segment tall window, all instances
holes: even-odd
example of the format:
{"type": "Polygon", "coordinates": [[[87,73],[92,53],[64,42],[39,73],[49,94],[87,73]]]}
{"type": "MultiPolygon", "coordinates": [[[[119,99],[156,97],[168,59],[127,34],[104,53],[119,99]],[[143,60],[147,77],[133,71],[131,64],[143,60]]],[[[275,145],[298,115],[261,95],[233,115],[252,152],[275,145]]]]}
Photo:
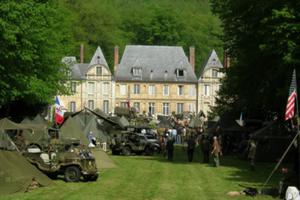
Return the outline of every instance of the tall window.
{"type": "Polygon", "coordinates": [[[149,95],[155,95],[155,85],[149,85],[149,95]]]}
{"type": "Polygon", "coordinates": [[[184,86],[182,85],[178,85],[178,95],[180,96],[184,95],[184,86]]]}
{"type": "Polygon", "coordinates": [[[133,107],[137,110],[135,111],[140,112],[140,102],[134,102],[133,107]]]}
{"type": "Polygon", "coordinates": [[[94,82],[88,82],[88,94],[94,94],[95,86],[94,82]]]}
{"type": "Polygon", "coordinates": [[[195,112],[196,110],[195,104],[193,103],[189,103],[189,112],[195,112]]]}
{"type": "Polygon", "coordinates": [[[109,82],[104,82],[103,85],[103,94],[109,94],[109,82]]]}
{"type": "Polygon", "coordinates": [[[140,85],[138,84],[134,84],[133,93],[136,94],[140,94],[140,85]]]}
{"type": "Polygon", "coordinates": [[[164,85],[163,88],[163,96],[169,96],[169,86],[168,85],[164,85]]]}
{"type": "Polygon", "coordinates": [[[72,101],[70,103],[70,109],[69,107],[70,112],[76,112],[76,102],[72,101]]]}
{"type": "Polygon", "coordinates": [[[128,106],[128,102],[121,102],[120,106],[124,108],[127,108],[128,106]]]}
{"type": "Polygon", "coordinates": [[[189,95],[191,96],[195,96],[196,94],[196,86],[194,85],[190,85],[189,95]]]}
{"type": "Polygon", "coordinates": [[[76,82],[71,82],[71,91],[72,93],[76,93],[76,82]]]}
{"type": "Polygon", "coordinates": [[[151,102],[149,103],[148,112],[153,115],[155,112],[155,103],[151,102]]]}
{"type": "Polygon", "coordinates": [[[126,95],[127,91],[127,85],[125,84],[121,84],[120,87],[120,94],[122,95],[126,95]]]}
{"type": "Polygon", "coordinates": [[[94,100],[88,100],[88,108],[92,110],[94,110],[94,100]]]}
{"type": "Polygon", "coordinates": [[[163,115],[169,115],[170,114],[169,109],[169,103],[163,103],[163,115]]]}
{"type": "Polygon", "coordinates": [[[105,113],[109,113],[109,101],[108,100],[104,100],[103,103],[103,110],[105,113]]]}
{"type": "Polygon", "coordinates": [[[97,76],[101,76],[102,74],[102,67],[96,67],[96,74],[97,76]]]}
{"type": "Polygon", "coordinates": [[[218,70],[214,69],[212,69],[212,76],[213,78],[217,78],[218,76],[218,70]]]}
{"type": "Polygon", "coordinates": [[[177,113],[179,114],[183,113],[184,104],[182,103],[177,103],[177,113]]]}
{"type": "Polygon", "coordinates": [[[204,94],[205,96],[209,96],[210,94],[210,85],[204,85],[204,94]]]}

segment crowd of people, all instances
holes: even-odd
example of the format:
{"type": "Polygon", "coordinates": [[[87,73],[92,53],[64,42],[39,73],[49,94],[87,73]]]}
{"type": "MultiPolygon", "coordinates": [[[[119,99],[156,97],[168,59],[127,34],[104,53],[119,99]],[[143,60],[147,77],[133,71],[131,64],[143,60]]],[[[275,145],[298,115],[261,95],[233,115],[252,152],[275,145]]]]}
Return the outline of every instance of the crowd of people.
{"type": "MultiPolygon", "coordinates": [[[[201,151],[203,160],[201,161],[204,163],[212,163],[216,167],[220,166],[220,158],[223,154],[222,149],[222,144],[223,140],[221,130],[219,126],[210,131],[206,131],[202,128],[190,128],[187,126],[176,124],[175,128],[169,129],[166,128],[162,134],[160,134],[160,141],[161,149],[163,156],[167,158],[169,161],[173,161],[174,155],[174,144],[181,144],[184,148],[186,152],[187,156],[187,161],[192,162],[194,157],[194,153],[197,145],[201,151]]],[[[255,170],[255,163],[256,145],[255,141],[249,141],[248,148],[248,155],[247,157],[249,161],[251,170],[255,170]]]]}
{"type": "Polygon", "coordinates": [[[170,129],[166,128],[160,136],[160,142],[162,154],[170,161],[173,161],[174,153],[174,144],[181,144],[186,151],[187,155],[187,161],[192,163],[194,156],[194,151],[199,144],[203,157],[202,163],[209,163],[210,159],[208,158],[212,157],[213,159],[214,166],[218,167],[220,165],[219,158],[222,154],[221,141],[221,136],[218,127],[213,134],[208,133],[204,132],[203,128],[199,128],[193,129],[183,126],[177,125],[176,128],[170,129]]]}

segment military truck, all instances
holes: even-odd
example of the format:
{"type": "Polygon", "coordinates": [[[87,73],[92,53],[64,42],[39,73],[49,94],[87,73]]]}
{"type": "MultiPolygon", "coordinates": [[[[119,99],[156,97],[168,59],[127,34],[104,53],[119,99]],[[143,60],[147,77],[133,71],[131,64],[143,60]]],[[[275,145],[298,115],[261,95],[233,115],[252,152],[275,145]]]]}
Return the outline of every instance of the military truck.
{"type": "Polygon", "coordinates": [[[55,178],[59,175],[63,175],[66,182],[78,182],[82,176],[85,181],[96,181],[98,177],[98,171],[96,165],[95,159],[89,150],[81,147],[78,145],[74,145],[74,143],[66,143],[62,144],[50,144],[47,149],[42,149],[35,145],[28,146],[26,150],[22,153],[28,161],[34,165],[40,170],[46,174],[51,178],[55,178]]]}
{"type": "Polygon", "coordinates": [[[130,155],[134,153],[138,155],[143,154],[148,155],[152,155],[160,150],[160,145],[156,141],[158,140],[154,140],[148,139],[144,134],[130,133],[126,133],[128,134],[124,134],[120,137],[114,136],[114,137],[110,146],[111,150],[112,150],[112,154],[116,155],[121,154],[126,155],[130,155]]]}

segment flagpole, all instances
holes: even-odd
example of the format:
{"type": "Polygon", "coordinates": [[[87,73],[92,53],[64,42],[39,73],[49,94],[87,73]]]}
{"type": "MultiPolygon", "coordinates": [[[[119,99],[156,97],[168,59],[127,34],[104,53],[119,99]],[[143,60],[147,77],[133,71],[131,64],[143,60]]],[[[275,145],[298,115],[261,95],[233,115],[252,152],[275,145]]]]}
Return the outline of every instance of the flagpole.
{"type": "MultiPolygon", "coordinates": [[[[297,150],[298,148],[297,155],[297,171],[298,175],[297,179],[298,183],[298,188],[300,188],[300,136],[298,136],[297,141],[297,150]]],[[[297,132],[296,135],[298,135],[299,131],[299,121],[298,123],[299,113],[298,99],[297,84],[297,78],[295,79],[296,83],[296,95],[297,93],[296,98],[296,122],[297,130],[296,128],[297,132]]],[[[296,74],[296,69],[295,72],[295,77],[297,77],[296,74]]]]}

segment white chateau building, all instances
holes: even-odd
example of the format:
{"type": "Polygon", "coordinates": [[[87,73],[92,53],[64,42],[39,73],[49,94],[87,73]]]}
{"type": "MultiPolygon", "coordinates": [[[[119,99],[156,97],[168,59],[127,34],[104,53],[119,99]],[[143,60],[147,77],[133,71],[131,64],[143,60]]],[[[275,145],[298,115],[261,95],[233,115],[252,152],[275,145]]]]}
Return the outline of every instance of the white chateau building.
{"type": "Polygon", "coordinates": [[[58,96],[65,106],[68,112],[75,112],[87,107],[93,110],[97,108],[107,113],[113,113],[116,106],[127,106],[127,101],[135,107],[139,104],[140,110],[147,111],[153,111],[153,114],[171,114],[172,111],[179,113],[187,111],[198,112],[203,111],[206,116],[209,111],[211,106],[215,106],[215,98],[220,87],[220,80],[224,77],[224,73],[219,70],[224,68],[215,51],[212,51],[206,64],[202,69],[198,82],[194,70],[194,47],[190,48],[190,60],[186,57],[182,48],[178,47],[140,46],[128,46],[132,49],[139,49],[143,52],[136,51],[135,54],[128,58],[128,51],[125,51],[119,65],[119,52],[118,47],[115,47],[114,64],[115,75],[112,74],[100,47],[98,47],[89,63],[83,63],[83,47],[82,45],[80,63],[76,63],[75,57],[66,57],[62,60],[69,62],[71,58],[70,67],[71,71],[70,78],[70,87],[72,95],[58,96]],[[185,61],[186,67],[178,71],[175,61],[179,59],[178,53],[175,52],[181,52],[180,58],[185,61]],[[128,89],[129,94],[122,97],[120,87],[125,84],[133,86],[128,89]],[[143,78],[137,79],[132,79],[132,73],[136,72],[136,68],[144,73],[143,78]],[[134,58],[141,62],[146,61],[138,66],[131,65],[128,61],[126,66],[124,62],[134,58]],[[150,88],[155,84],[157,95],[149,94],[150,88]],[[166,65],[162,55],[166,55],[170,64],[166,65]],[[189,88],[195,88],[195,94],[190,96],[189,88]],[[168,85],[168,96],[164,95],[164,88],[168,85]],[[171,81],[165,77],[175,77],[171,81]],[[158,107],[149,109],[152,104],[158,107]],[[180,88],[185,95],[180,95],[180,88]],[[182,77],[178,73],[183,72],[182,77]],[[156,75],[157,71],[162,73],[156,75]],[[138,85],[138,96],[136,89],[138,85]],[[150,79],[145,79],[150,75],[150,79]],[[121,78],[126,76],[127,79],[121,78]],[[189,105],[194,105],[193,108],[189,105]]]}

